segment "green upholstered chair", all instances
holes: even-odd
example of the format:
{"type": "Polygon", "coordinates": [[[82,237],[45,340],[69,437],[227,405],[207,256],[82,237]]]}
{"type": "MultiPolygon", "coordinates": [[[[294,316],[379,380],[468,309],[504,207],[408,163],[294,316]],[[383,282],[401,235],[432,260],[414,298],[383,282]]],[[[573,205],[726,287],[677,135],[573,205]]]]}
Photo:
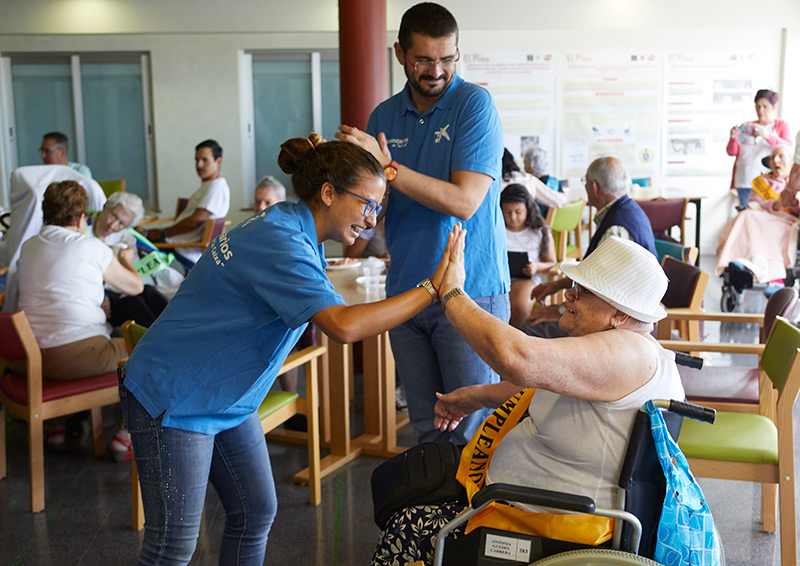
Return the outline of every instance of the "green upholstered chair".
{"type": "Polygon", "coordinates": [[[655,239],[655,246],[659,262],[663,262],[664,257],[668,256],[696,266],[699,250],[695,247],[684,246],[679,243],[655,239]]]}
{"type": "MultiPolygon", "coordinates": [[[[324,346],[310,346],[289,356],[279,371],[278,376],[300,366],[304,366],[306,385],[306,398],[301,398],[297,393],[280,391],[270,391],[258,410],[259,417],[265,434],[272,430],[296,414],[303,414],[307,415],[308,432],[305,438],[308,446],[310,502],[313,506],[321,503],[319,422],[318,413],[319,400],[318,395],[317,359],[325,353],[324,346]]],[[[133,468],[133,530],[141,530],[144,525],[144,518],[137,469],[134,459],[133,468]]],[[[127,321],[121,328],[129,355],[147,329],[133,321],[127,321]]]]}
{"type": "Polygon", "coordinates": [[[106,196],[109,197],[112,193],[117,192],[124,192],[126,189],[126,182],[124,178],[119,180],[103,181],[97,181],[106,196]]]}
{"type": "Polygon", "coordinates": [[[772,532],[776,531],[776,494],[779,501],[782,564],[796,564],[796,542],[793,410],[800,388],[800,330],[781,317],[777,317],[765,345],[760,364],[766,382],[774,388],[775,395],[760,395],[760,414],[732,412],[717,412],[716,424],[712,425],[686,419],[680,434],[679,443],[695,476],[762,483],[761,519],[764,531],[772,532]]]}
{"type": "Polygon", "coordinates": [[[565,204],[559,208],[551,207],[548,211],[546,222],[551,228],[553,235],[557,261],[561,262],[568,258],[582,259],[581,230],[581,221],[586,200],[582,199],[565,204]],[[569,232],[575,232],[575,244],[568,244],[569,232]]]}

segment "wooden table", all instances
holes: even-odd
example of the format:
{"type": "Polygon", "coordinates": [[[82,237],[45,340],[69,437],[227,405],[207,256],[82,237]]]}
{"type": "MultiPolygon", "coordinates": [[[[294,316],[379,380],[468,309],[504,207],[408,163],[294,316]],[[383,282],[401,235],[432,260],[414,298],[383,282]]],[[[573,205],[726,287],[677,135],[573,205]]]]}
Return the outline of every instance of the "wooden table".
{"type": "MultiPolygon", "coordinates": [[[[407,415],[395,411],[395,366],[387,331],[363,340],[364,423],[366,432],[356,438],[351,438],[349,384],[351,372],[352,348],[351,344],[338,344],[319,331],[319,343],[327,347],[327,353],[322,358],[320,393],[321,405],[321,432],[323,445],[330,446],[330,454],[321,460],[321,477],[326,476],[363,453],[389,458],[407,449],[397,446],[396,432],[410,421],[407,415]]],[[[382,289],[376,297],[367,297],[366,289],[356,283],[356,278],[363,274],[359,267],[339,270],[329,269],[327,273],[337,292],[342,295],[347,306],[385,299],[385,293],[382,289]]],[[[308,482],[308,470],[304,469],[294,476],[295,482],[304,483],[308,482]]]]}

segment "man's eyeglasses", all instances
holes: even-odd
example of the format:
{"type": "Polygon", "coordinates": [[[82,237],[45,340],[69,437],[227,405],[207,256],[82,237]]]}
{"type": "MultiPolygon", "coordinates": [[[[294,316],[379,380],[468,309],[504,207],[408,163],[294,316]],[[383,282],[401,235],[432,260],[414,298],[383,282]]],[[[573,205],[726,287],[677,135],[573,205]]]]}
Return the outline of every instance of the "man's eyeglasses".
{"type": "Polygon", "coordinates": [[[346,193],[351,195],[366,203],[363,213],[366,218],[374,214],[378,215],[382,211],[383,207],[377,202],[373,200],[369,199],[345,189],[341,189],[346,193]]]}
{"type": "Polygon", "coordinates": [[[444,70],[450,70],[454,68],[456,63],[460,58],[460,52],[457,47],[456,55],[454,55],[437,60],[432,60],[423,58],[415,63],[410,60],[404,50],[401,47],[401,51],[406,61],[415,71],[424,72],[433,71],[437,65],[444,70]]]}
{"type": "Polygon", "coordinates": [[[49,154],[58,150],[62,148],[58,146],[53,146],[55,147],[48,148],[40,147],[39,149],[39,153],[42,154],[49,154]]]}

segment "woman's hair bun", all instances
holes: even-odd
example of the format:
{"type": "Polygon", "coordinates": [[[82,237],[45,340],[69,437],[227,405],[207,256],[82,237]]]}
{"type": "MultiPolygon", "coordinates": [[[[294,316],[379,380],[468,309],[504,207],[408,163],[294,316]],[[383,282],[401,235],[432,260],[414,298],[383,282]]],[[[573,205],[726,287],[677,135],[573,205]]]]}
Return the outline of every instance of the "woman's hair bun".
{"type": "Polygon", "coordinates": [[[278,165],[284,173],[291,175],[297,171],[300,163],[305,159],[314,151],[316,147],[325,142],[325,139],[316,133],[312,132],[307,138],[292,138],[281,144],[281,150],[278,159],[278,165]]]}

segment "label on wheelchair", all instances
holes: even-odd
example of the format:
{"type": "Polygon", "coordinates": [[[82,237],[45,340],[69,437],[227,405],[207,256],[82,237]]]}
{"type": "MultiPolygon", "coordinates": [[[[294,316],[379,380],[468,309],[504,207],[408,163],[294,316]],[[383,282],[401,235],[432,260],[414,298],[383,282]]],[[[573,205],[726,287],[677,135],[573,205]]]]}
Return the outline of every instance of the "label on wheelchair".
{"type": "Polygon", "coordinates": [[[531,550],[531,541],[509,536],[504,536],[495,534],[487,533],[485,542],[484,553],[487,556],[518,562],[522,562],[526,563],[530,562],[531,550]]]}

